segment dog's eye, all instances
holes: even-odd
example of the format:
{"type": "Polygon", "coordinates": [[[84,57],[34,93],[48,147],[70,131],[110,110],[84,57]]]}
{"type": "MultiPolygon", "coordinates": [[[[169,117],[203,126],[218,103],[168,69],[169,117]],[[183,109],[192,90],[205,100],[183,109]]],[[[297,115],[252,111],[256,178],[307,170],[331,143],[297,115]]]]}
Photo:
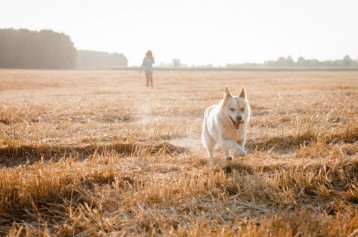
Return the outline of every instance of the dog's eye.
{"type": "Polygon", "coordinates": [[[239,110],[242,112],[246,111],[245,110],[245,108],[243,107],[239,110]]]}
{"type": "Polygon", "coordinates": [[[233,113],[235,110],[234,108],[230,108],[230,109],[233,113]]]}

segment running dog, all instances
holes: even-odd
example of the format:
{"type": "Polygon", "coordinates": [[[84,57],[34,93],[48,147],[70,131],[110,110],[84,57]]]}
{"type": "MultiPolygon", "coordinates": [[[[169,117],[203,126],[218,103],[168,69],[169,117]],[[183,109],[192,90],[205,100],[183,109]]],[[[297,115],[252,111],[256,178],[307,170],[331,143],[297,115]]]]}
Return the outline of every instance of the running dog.
{"type": "Polygon", "coordinates": [[[234,157],[246,155],[245,147],[247,130],[250,117],[250,108],[245,89],[245,87],[242,88],[241,93],[237,96],[233,96],[230,92],[228,87],[226,85],[224,97],[218,104],[210,106],[205,110],[204,119],[202,126],[202,142],[208,152],[210,165],[214,161],[213,152],[215,145],[218,144],[225,152],[227,159],[231,160],[233,154],[234,157]]]}

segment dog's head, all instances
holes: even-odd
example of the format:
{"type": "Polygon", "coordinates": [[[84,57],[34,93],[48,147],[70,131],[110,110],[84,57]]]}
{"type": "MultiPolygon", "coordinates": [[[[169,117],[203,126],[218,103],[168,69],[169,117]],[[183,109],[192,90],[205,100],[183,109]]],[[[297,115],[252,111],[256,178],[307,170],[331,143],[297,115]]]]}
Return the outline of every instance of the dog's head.
{"type": "Polygon", "coordinates": [[[223,107],[223,113],[225,117],[225,119],[230,120],[232,124],[235,129],[239,129],[241,124],[248,123],[250,111],[249,103],[248,102],[245,87],[243,87],[239,95],[235,96],[233,96],[230,92],[228,87],[226,85],[225,90],[225,92],[222,105],[223,107]]]}

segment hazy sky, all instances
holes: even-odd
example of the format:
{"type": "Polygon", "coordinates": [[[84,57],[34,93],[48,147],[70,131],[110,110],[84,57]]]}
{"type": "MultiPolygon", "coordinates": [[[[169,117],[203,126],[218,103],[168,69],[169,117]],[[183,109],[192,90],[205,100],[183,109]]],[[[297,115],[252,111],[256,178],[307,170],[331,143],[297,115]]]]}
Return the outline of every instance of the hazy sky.
{"type": "Polygon", "coordinates": [[[171,62],[176,57],[189,66],[212,64],[216,66],[228,63],[259,62],[276,59],[281,56],[291,56],[295,59],[300,56],[322,60],[339,59],[348,53],[353,59],[358,59],[358,0],[169,0],[60,0],[56,1],[46,0],[0,0],[0,28],[26,28],[32,30],[49,29],[69,35],[77,49],[81,49],[123,53],[129,59],[129,65],[139,65],[146,51],[151,48],[158,64],[171,62]]]}

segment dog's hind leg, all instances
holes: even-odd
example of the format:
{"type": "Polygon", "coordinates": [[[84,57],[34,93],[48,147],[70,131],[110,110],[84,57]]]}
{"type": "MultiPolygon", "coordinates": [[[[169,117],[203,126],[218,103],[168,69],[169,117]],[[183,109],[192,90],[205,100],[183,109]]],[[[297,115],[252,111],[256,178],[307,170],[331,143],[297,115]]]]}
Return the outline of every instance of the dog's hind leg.
{"type": "Polygon", "coordinates": [[[207,137],[209,138],[206,138],[206,145],[205,143],[208,152],[209,158],[209,163],[212,164],[213,164],[214,158],[213,154],[215,145],[215,143],[214,139],[211,138],[211,137],[207,137]]]}
{"type": "Polygon", "coordinates": [[[215,141],[207,131],[204,131],[202,135],[202,142],[205,147],[207,150],[209,157],[209,163],[212,164],[214,159],[213,154],[214,148],[216,143],[215,141]]]}

